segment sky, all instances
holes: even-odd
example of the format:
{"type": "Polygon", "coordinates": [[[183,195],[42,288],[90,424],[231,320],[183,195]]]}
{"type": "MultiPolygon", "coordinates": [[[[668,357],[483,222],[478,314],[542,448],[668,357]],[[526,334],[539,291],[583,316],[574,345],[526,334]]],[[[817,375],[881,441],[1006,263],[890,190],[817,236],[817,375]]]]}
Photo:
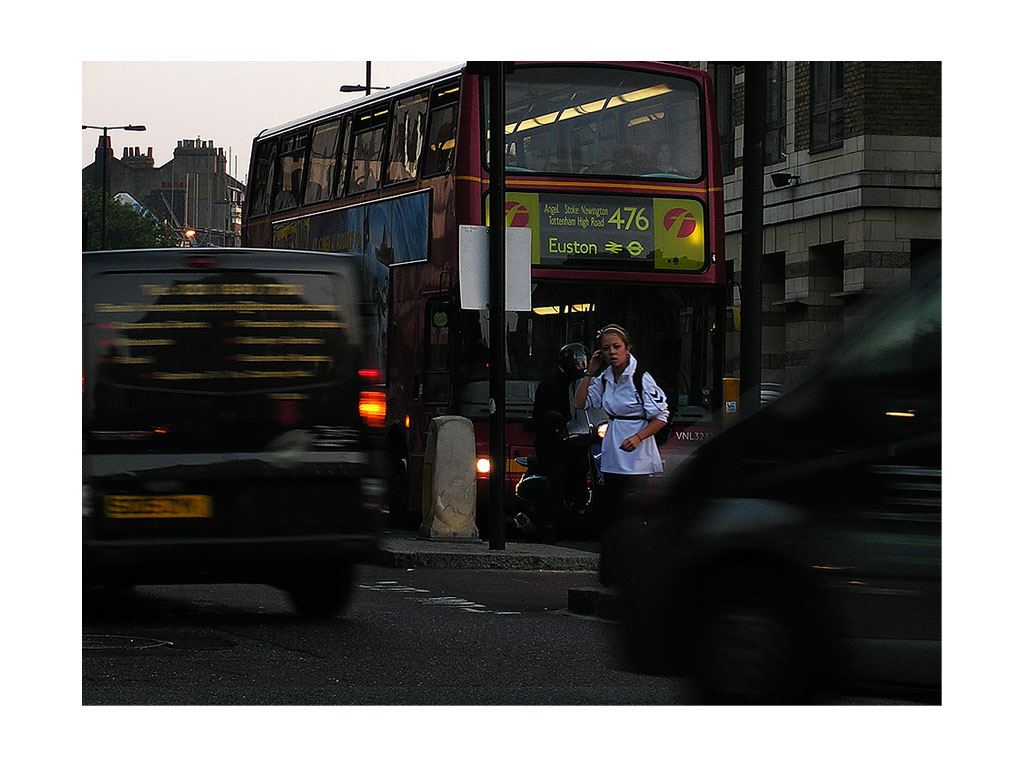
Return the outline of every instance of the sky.
{"type": "MultiPolygon", "coordinates": [[[[82,125],[97,126],[145,125],[146,132],[108,131],[115,158],[122,157],[124,147],[138,147],[143,155],[151,147],[157,168],[173,159],[173,152],[179,140],[200,138],[222,148],[229,161],[229,172],[242,182],[246,177],[252,140],[259,131],[364,96],[338,92],[342,84],[365,85],[366,62],[246,61],[82,61],[82,125]]],[[[460,64],[456,61],[371,62],[371,86],[392,86],[460,64]]],[[[82,130],[82,168],[93,162],[101,130],[82,130]]]]}

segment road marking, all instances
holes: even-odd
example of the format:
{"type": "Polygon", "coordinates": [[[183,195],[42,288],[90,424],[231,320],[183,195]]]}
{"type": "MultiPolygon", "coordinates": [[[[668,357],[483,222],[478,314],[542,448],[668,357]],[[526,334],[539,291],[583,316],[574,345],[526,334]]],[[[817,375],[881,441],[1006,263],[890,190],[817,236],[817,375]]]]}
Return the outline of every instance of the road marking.
{"type": "MultiPolygon", "coordinates": [[[[418,597],[416,601],[423,605],[457,608],[464,611],[474,613],[484,613],[496,615],[522,615],[517,611],[500,611],[490,609],[483,605],[461,598],[453,596],[438,596],[434,597],[418,597]]],[[[430,594],[429,590],[402,585],[395,581],[380,581],[370,584],[358,584],[360,588],[374,591],[404,593],[421,593],[430,594]]]]}
{"type": "Polygon", "coordinates": [[[401,585],[396,582],[391,581],[389,582],[378,582],[369,585],[363,584],[357,585],[361,588],[376,591],[407,592],[412,592],[429,593],[429,590],[422,589],[409,586],[401,585]]]}
{"type": "Polygon", "coordinates": [[[83,634],[83,651],[112,650],[142,650],[175,645],[171,641],[149,638],[107,635],[83,634]]]}

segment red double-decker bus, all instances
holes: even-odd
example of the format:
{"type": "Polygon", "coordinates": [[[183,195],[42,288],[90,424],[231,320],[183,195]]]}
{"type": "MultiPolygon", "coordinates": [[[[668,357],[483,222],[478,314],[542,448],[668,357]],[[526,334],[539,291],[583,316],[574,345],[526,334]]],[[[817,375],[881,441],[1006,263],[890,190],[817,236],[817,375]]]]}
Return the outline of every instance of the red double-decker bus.
{"type": "MultiPolygon", "coordinates": [[[[506,483],[524,470],[513,459],[533,451],[530,417],[537,382],[554,371],[557,352],[565,343],[580,342],[592,349],[597,329],[611,322],[625,326],[632,336],[634,356],[653,374],[676,408],[671,436],[662,451],[669,466],[714,431],[709,415],[720,406],[724,342],[725,270],[723,192],[712,86],[704,71],[656,62],[516,62],[506,78],[506,225],[531,231],[531,310],[506,313],[506,483]]],[[[391,510],[396,522],[420,521],[423,454],[430,418],[446,414],[463,415],[475,421],[479,457],[488,457],[489,325],[484,312],[460,307],[459,227],[487,224],[489,173],[486,78],[460,66],[262,132],[254,139],[243,223],[243,245],[355,253],[363,263],[365,304],[387,393],[387,444],[398,480],[391,510]]],[[[487,503],[487,472],[479,473],[478,507],[487,503]]],[[[478,515],[483,530],[488,516],[478,515]]]]}

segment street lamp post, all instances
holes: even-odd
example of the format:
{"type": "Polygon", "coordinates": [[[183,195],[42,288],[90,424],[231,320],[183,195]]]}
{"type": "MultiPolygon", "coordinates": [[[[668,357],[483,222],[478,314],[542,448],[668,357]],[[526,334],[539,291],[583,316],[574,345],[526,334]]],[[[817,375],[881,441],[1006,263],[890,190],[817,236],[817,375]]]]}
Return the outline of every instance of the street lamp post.
{"type": "Polygon", "coordinates": [[[370,95],[372,90],[384,90],[388,88],[387,86],[371,86],[371,61],[366,61],[366,81],[365,85],[350,85],[348,84],[340,86],[339,91],[345,93],[353,93],[365,90],[365,95],[370,95]]]}
{"type": "Polygon", "coordinates": [[[106,214],[108,190],[108,174],[107,157],[109,149],[108,142],[108,130],[146,131],[146,127],[142,125],[129,125],[122,126],[99,126],[83,125],[81,129],[97,129],[103,131],[103,140],[102,173],[103,177],[102,188],[101,241],[101,250],[105,250],[106,244],[106,214]]]}

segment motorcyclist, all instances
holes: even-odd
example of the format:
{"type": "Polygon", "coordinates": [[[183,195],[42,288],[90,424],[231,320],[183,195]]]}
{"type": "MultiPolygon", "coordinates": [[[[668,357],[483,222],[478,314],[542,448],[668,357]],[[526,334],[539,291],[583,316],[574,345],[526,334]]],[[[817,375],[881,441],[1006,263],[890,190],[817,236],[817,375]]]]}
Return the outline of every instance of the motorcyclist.
{"type": "Polygon", "coordinates": [[[537,522],[542,532],[551,535],[565,522],[565,514],[582,506],[586,495],[587,456],[585,451],[571,448],[566,441],[567,431],[566,426],[577,414],[572,402],[576,387],[586,368],[589,356],[585,346],[571,342],[560,349],[556,361],[556,371],[539,383],[534,399],[533,420],[535,428],[535,448],[540,471],[548,477],[548,491],[542,513],[543,519],[537,522]]]}

